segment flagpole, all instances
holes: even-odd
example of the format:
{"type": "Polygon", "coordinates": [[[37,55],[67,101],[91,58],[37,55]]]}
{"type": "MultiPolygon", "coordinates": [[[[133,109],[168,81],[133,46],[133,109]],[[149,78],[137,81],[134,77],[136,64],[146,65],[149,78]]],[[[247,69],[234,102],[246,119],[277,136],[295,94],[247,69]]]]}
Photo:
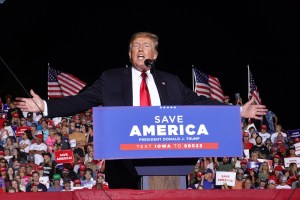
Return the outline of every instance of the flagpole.
{"type": "Polygon", "coordinates": [[[193,91],[195,91],[195,84],[194,71],[194,65],[192,65],[192,81],[193,91]]]}
{"type": "Polygon", "coordinates": [[[50,63],[48,63],[48,68],[47,72],[48,76],[47,77],[47,97],[49,101],[48,89],[48,86],[49,82],[48,84],[49,80],[49,73],[50,63]]]}
{"type": "Polygon", "coordinates": [[[250,73],[249,64],[247,65],[248,71],[248,100],[250,100],[250,73]]]}

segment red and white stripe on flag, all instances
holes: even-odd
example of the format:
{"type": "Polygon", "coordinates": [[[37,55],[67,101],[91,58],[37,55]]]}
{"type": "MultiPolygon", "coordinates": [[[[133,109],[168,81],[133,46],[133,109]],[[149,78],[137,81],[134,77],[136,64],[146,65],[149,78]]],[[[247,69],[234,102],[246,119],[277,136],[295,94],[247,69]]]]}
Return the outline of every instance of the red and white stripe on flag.
{"type": "Polygon", "coordinates": [[[67,96],[73,96],[79,93],[80,90],[86,86],[86,83],[82,81],[73,75],[68,73],[65,73],[55,69],[48,66],[48,98],[61,98],[67,96]]]}
{"type": "Polygon", "coordinates": [[[255,83],[252,73],[250,71],[249,64],[248,67],[248,96],[250,100],[253,96],[254,98],[254,102],[255,100],[256,104],[261,105],[262,103],[259,93],[258,89],[255,83]]]}
{"type": "Polygon", "coordinates": [[[213,77],[215,76],[208,75],[204,73],[197,69],[198,68],[193,67],[193,72],[195,80],[195,87],[194,91],[199,95],[201,95],[205,96],[209,98],[215,99],[221,102],[223,102],[224,98],[224,94],[220,83],[218,79],[219,78],[213,77]]]}

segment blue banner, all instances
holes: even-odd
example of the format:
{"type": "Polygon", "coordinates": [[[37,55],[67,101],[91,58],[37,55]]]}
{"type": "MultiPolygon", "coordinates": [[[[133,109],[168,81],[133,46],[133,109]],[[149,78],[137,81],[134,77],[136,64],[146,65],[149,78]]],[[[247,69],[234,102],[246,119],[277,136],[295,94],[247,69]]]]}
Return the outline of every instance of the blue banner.
{"type": "Polygon", "coordinates": [[[133,107],[95,107],[93,111],[94,123],[94,147],[96,159],[112,159],[163,158],[220,157],[224,156],[233,157],[241,157],[243,153],[241,127],[240,107],[236,106],[163,106],[133,107]]]}
{"type": "Polygon", "coordinates": [[[300,136],[300,129],[295,129],[297,130],[290,130],[286,131],[288,132],[288,137],[291,138],[296,139],[294,138],[299,138],[300,136]]]}

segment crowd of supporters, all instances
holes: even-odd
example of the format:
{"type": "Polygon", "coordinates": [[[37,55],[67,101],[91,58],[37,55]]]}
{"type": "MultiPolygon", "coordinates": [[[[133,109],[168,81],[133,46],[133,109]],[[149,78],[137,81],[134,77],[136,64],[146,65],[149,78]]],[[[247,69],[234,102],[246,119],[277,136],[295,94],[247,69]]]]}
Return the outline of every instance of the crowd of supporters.
{"type": "MultiPolygon", "coordinates": [[[[188,189],[289,189],[300,188],[300,138],[296,137],[290,137],[278,122],[278,118],[272,112],[271,118],[272,122],[272,126],[267,123],[258,123],[258,125],[247,119],[243,119],[242,127],[241,131],[242,135],[243,157],[237,158],[226,157],[212,158],[200,158],[196,164],[193,173],[190,174],[189,179],[189,184],[188,189]],[[216,173],[231,172],[235,175],[235,180],[233,185],[229,186],[226,181],[217,182],[216,173]]],[[[229,102],[229,98],[226,94],[225,98],[228,104],[233,104],[229,102]]],[[[241,104],[241,102],[236,102],[236,104],[241,104]]],[[[226,179],[232,181],[234,179],[226,179]]]]}
{"type": "MultiPolygon", "coordinates": [[[[49,119],[40,113],[23,112],[15,107],[12,96],[7,95],[1,109],[0,120],[0,192],[31,192],[70,191],[78,189],[90,189],[94,188],[109,189],[109,185],[105,180],[105,160],[94,159],[93,126],[92,109],[72,116],[49,119]],[[68,150],[73,152],[75,162],[69,163],[56,162],[55,151],[68,150]]],[[[224,157],[220,158],[200,158],[196,164],[194,170],[189,177],[188,189],[265,189],[269,188],[288,189],[300,187],[300,167],[297,161],[287,164],[285,158],[298,158],[297,149],[300,138],[290,138],[283,129],[281,125],[275,122],[274,129],[270,130],[266,124],[262,124],[258,127],[250,125],[245,119],[241,131],[244,156],[239,158],[224,157]],[[216,176],[217,172],[235,172],[235,181],[233,186],[226,183],[216,185],[216,176]]]]}
{"type": "Polygon", "coordinates": [[[92,108],[86,111],[69,117],[61,117],[50,119],[43,117],[41,113],[22,112],[14,106],[13,98],[8,94],[1,106],[0,120],[0,192],[31,192],[70,191],[78,189],[90,189],[94,188],[109,189],[108,183],[105,180],[105,160],[94,159],[93,126],[92,108]],[[62,150],[73,152],[74,162],[68,163],[56,162],[55,153],[62,150]]]}

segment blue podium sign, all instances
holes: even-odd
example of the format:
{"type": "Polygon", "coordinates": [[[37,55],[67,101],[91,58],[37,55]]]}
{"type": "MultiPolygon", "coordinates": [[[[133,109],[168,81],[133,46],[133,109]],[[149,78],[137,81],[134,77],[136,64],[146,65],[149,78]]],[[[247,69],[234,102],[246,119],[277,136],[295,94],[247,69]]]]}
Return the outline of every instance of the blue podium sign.
{"type": "Polygon", "coordinates": [[[242,141],[240,108],[237,106],[161,106],[139,107],[95,107],[93,111],[94,123],[94,147],[96,159],[105,159],[109,160],[118,159],[165,158],[218,157],[228,156],[229,157],[238,157],[242,156],[242,141]]]}

